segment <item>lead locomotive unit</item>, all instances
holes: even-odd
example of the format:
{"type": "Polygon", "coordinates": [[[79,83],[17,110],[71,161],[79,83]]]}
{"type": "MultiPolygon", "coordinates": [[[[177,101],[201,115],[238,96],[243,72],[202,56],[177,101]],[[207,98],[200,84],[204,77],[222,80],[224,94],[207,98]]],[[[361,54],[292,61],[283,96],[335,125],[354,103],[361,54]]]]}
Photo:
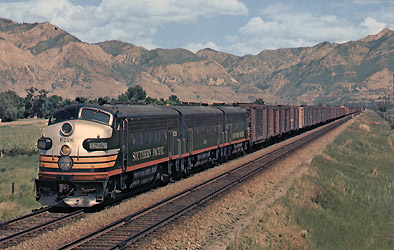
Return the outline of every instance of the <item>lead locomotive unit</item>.
{"type": "Polygon", "coordinates": [[[38,141],[40,152],[39,175],[35,181],[36,191],[36,198],[41,204],[46,205],[80,207],[89,207],[110,199],[115,198],[117,194],[144,184],[156,181],[166,182],[171,178],[187,173],[193,168],[207,163],[211,163],[246,150],[249,142],[248,134],[248,118],[246,110],[237,107],[221,106],[217,107],[195,106],[176,106],[172,107],[129,105],[118,105],[71,105],[55,111],[50,117],[48,127],[43,129],[42,136],[38,141]]]}

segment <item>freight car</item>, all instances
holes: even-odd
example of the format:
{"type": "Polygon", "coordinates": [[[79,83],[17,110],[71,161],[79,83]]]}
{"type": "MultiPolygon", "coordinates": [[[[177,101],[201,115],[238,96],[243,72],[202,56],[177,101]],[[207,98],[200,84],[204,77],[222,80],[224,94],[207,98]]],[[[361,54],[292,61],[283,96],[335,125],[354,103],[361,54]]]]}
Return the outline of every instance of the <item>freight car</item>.
{"type": "Polygon", "coordinates": [[[360,108],[331,107],[313,106],[270,106],[245,103],[239,103],[238,106],[243,108],[247,111],[249,119],[249,124],[251,133],[249,142],[254,145],[269,141],[273,141],[304,131],[345,116],[359,112],[360,112],[360,108]]]}
{"type": "Polygon", "coordinates": [[[39,175],[35,181],[36,191],[36,198],[42,205],[81,207],[89,207],[114,198],[120,193],[148,183],[157,182],[165,182],[186,174],[195,168],[208,163],[214,163],[243,152],[254,145],[338,118],[356,111],[339,108],[281,106],[266,106],[246,104],[240,104],[236,107],[232,106],[172,106],[166,107],[118,104],[94,105],[85,105],[79,104],[67,106],[54,112],[50,117],[48,127],[44,128],[37,145],[40,150],[39,175]]]}

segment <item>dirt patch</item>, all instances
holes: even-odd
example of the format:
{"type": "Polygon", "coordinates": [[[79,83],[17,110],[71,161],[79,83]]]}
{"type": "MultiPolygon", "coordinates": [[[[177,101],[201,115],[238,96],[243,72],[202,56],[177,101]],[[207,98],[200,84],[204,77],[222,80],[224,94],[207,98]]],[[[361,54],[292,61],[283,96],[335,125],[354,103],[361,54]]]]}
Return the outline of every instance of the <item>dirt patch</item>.
{"type": "Polygon", "coordinates": [[[329,155],[325,153],[322,153],[322,157],[329,161],[331,161],[335,163],[339,163],[338,160],[333,158],[329,155]]]}
{"type": "Polygon", "coordinates": [[[393,134],[389,136],[388,139],[388,145],[391,151],[394,152],[393,142],[394,140],[394,134],[393,134]]]}
{"type": "Polygon", "coordinates": [[[369,126],[365,124],[360,124],[359,127],[361,129],[368,133],[372,132],[371,131],[371,130],[370,126],[369,126]]]}
{"type": "Polygon", "coordinates": [[[349,139],[347,140],[346,141],[343,145],[340,146],[341,149],[345,149],[346,147],[352,143],[352,139],[349,139]]]}
{"type": "Polygon", "coordinates": [[[29,125],[42,126],[46,124],[48,124],[48,120],[44,119],[39,119],[31,118],[29,119],[23,119],[15,121],[9,122],[0,122],[0,127],[5,126],[20,126],[29,125]]]}

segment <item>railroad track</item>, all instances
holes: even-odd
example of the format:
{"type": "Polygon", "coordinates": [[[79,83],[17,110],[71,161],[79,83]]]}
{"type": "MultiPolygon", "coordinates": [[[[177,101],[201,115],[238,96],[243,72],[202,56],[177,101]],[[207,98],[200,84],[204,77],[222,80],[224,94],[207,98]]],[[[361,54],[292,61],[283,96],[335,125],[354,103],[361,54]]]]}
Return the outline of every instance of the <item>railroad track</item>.
{"type": "Polygon", "coordinates": [[[63,214],[65,213],[54,213],[50,212],[51,207],[47,207],[34,211],[31,213],[17,218],[0,223],[0,249],[15,246],[22,242],[34,237],[45,232],[62,226],[67,223],[71,222],[82,217],[84,213],[83,210],[78,210],[71,213],[63,214]]]}
{"type": "Polygon", "coordinates": [[[132,244],[157,229],[172,221],[209,200],[259,172],[265,170],[269,166],[281,159],[286,157],[305,145],[348,120],[351,117],[348,117],[330,124],[327,126],[298,140],[277,149],[259,158],[220,175],[205,182],[171,197],[157,203],[132,215],[128,216],[83,237],[58,248],[58,250],[71,249],[119,249],[132,248],[132,244]]]}

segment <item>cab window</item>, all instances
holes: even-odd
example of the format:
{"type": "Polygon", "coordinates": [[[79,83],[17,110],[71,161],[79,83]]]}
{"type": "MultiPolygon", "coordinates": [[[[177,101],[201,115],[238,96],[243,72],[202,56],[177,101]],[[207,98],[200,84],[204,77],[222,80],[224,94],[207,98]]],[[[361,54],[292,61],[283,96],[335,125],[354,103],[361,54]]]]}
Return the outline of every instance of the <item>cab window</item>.
{"type": "Polygon", "coordinates": [[[87,108],[83,108],[80,113],[80,119],[85,120],[97,122],[102,123],[109,125],[111,125],[111,115],[108,113],[97,109],[87,108]]]}

